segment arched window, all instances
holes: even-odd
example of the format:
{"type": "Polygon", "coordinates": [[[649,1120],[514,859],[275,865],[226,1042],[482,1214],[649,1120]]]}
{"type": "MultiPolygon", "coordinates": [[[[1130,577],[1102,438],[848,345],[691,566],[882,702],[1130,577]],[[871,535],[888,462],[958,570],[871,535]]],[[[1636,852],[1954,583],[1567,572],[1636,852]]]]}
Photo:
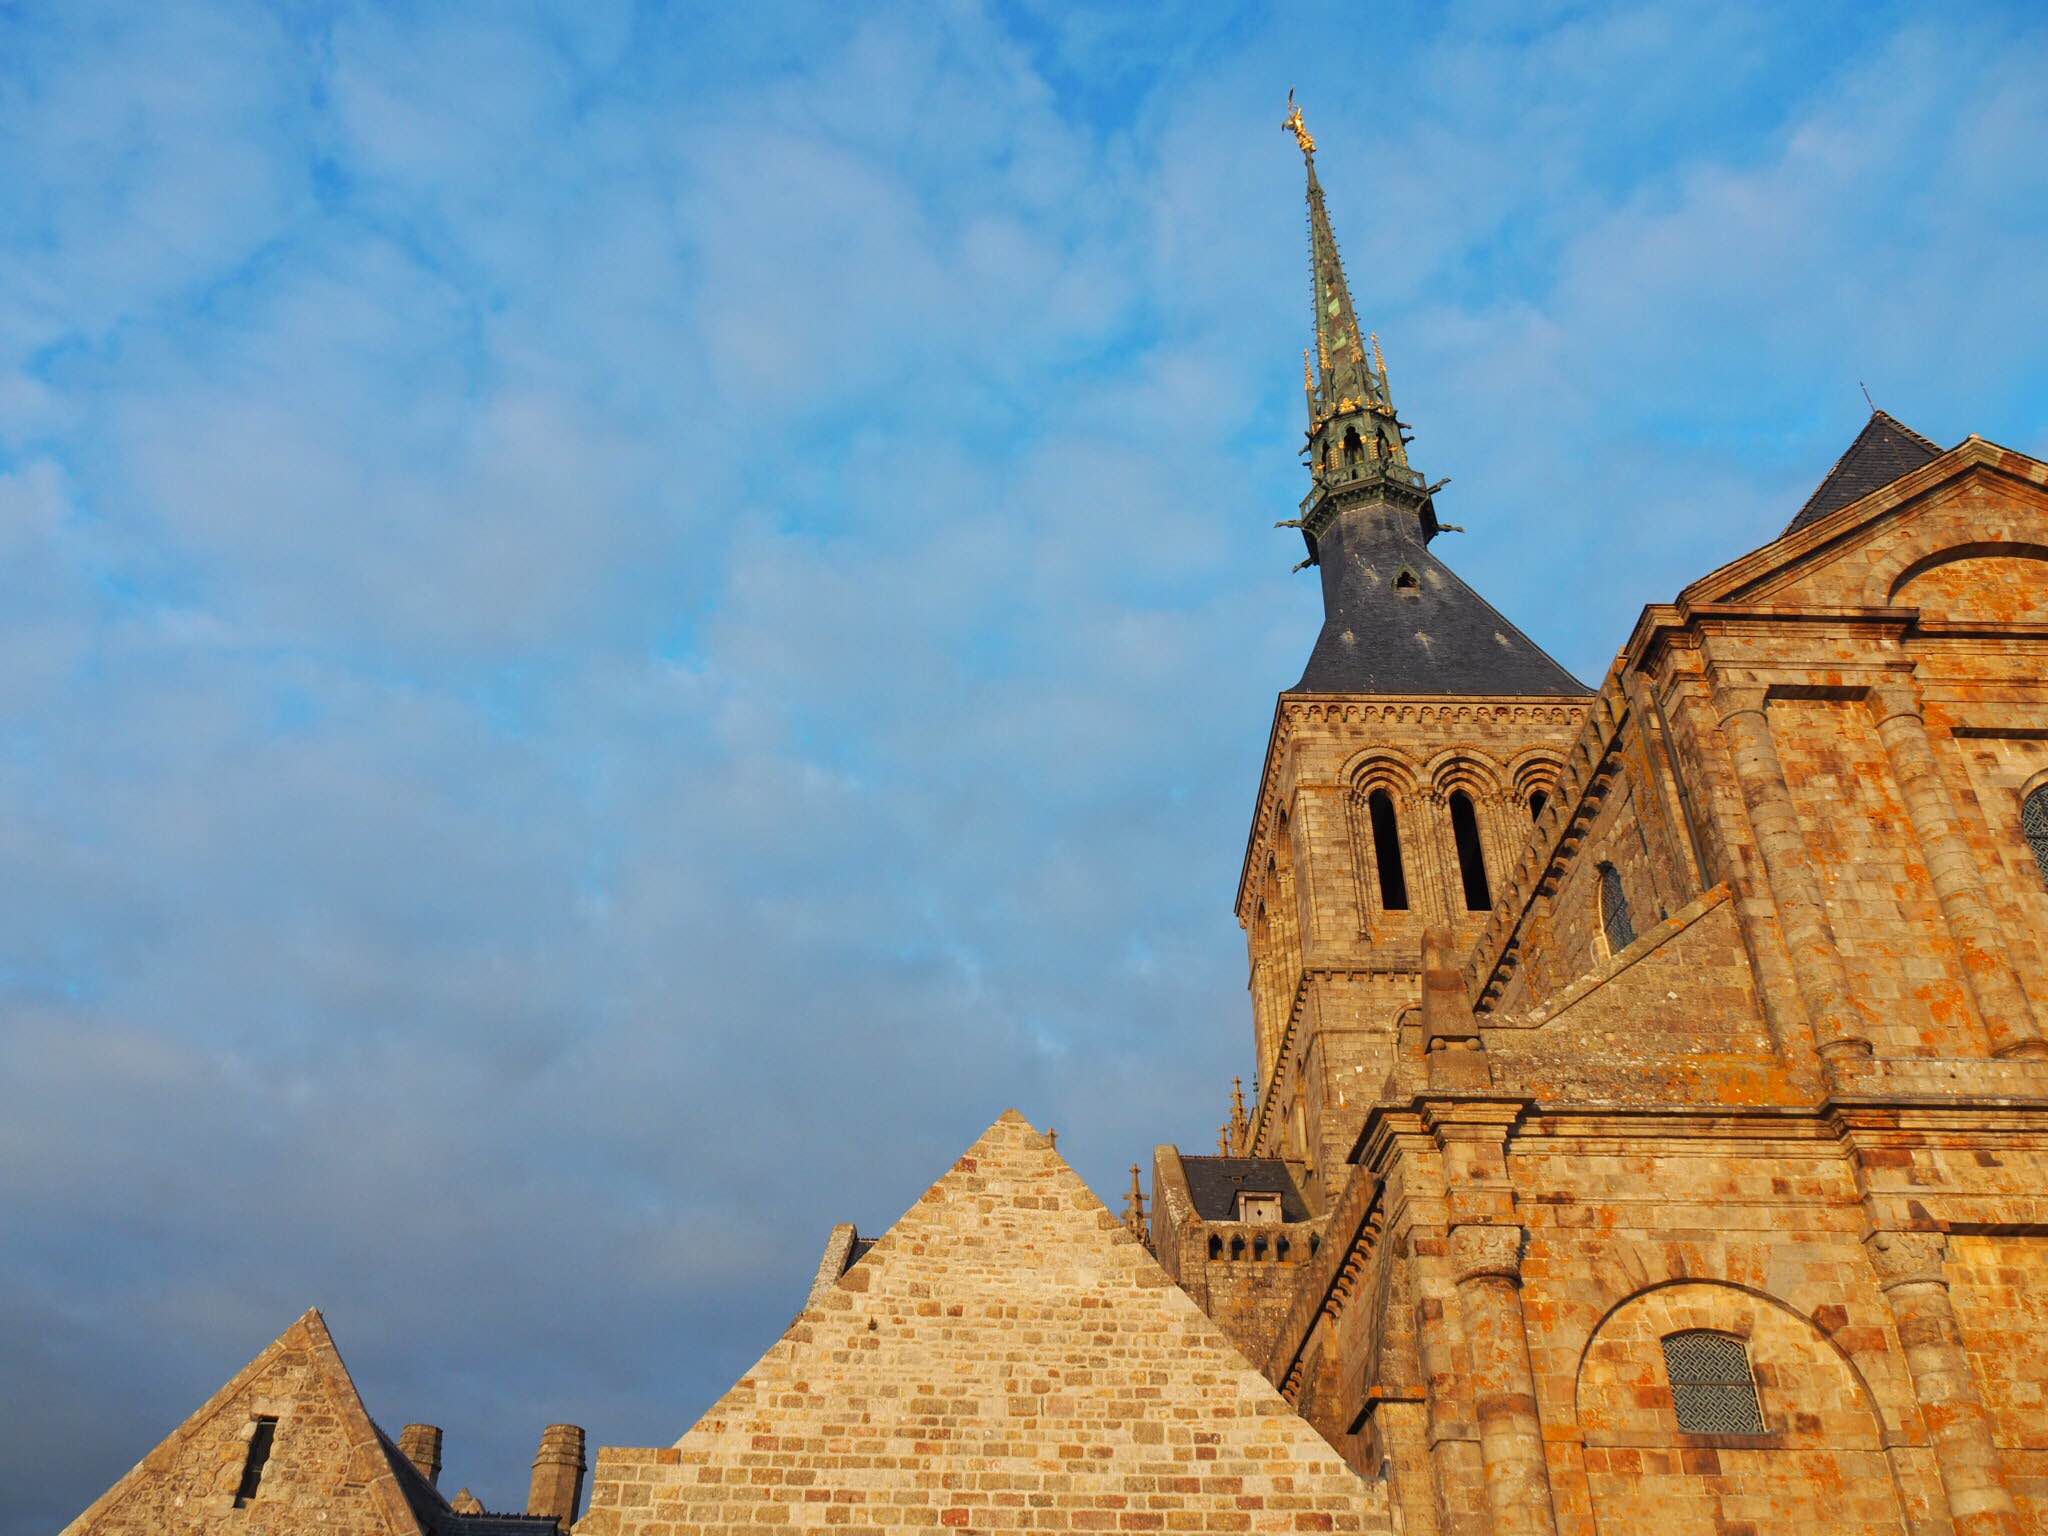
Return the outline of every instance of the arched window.
{"type": "Polygon", "coordinates": [[[1732,1335],[1703,1330],[1689,1330],[1664,1337],[1662,1343],[1679,1429],[1690,1433],[1763,1434],[1766,1430],[1744,1343],[1732,1335]]]}
{"type": "Polygon", "coordinates": [[[1620,873],[1610,862],[1599,865],[1600,889],[1599,893],[1600,917],[1610,955],[1620,953],[1634,941],[1635,934],[1620,873]]]}
{"type": "Polygon", "coordinates": [[[1356,427],[1347,428],[1343,441],[1342,448],[1344,463],[1349,464],[1356,464],[1362,456],[1362,443],[1356,427]]]}
{"type": "Polygon", "coordinates": [[[2031,848],[2044,883],[2048,885],[2048,784],[2030,791],[2023,802],[2021,822],[2023,832],[2031,848]]]}
{"type": "Polygon", "coordinates": [[[1398,572],[1393,583],[1395,590],[1405,596],[1419,597],[1420,591],[1419,578],[1411,568],[1404,566],[1398,572]]]}
{"type": "Polygon", "coordinates": [[[1529,797],[1528,804],[1532,821],[1540,818],[1547,803],[1547,795],[1545,791],[1539,789],[1532,792],[1529,797]]]}
{"type": "Polygon", "coordinates": [[[1396,814],[1391,797],[1385,789],[1372,791],[1367,800],[1382,908],[1389,911],[1407,910],[1408,902],[1396,814]]]}
{"type": "Polygon", "coordinates": [[[1449,798],[1449,809],[1462,880],[1466,908],[1470,911],[1487,911],[1492,906],[1476,814],[1470,797],[1462,791],[1453,791],[1449,798]]]}

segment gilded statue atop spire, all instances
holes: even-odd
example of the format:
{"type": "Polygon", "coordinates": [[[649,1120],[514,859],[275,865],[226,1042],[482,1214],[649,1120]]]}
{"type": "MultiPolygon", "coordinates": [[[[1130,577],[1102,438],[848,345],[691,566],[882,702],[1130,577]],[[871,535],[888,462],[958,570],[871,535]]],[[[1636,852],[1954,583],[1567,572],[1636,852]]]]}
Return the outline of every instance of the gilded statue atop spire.
{"type": "Polygon", "coordinates": [[[1288,114],[1281,126],[1293,132],[1301,149],[1305,156],[1312,157],[1316,150],[1315,140],[1306,127],[1300,107],[1295,101],[1294,92],[1291,87],[1288,96],[1288,114]]]}

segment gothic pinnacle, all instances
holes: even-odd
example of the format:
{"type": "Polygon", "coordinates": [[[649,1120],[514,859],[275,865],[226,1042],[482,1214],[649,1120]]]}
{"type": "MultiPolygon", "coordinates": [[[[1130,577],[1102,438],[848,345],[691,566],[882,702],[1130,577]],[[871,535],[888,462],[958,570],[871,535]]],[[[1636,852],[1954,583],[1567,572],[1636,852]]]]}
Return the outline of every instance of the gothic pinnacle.
{"type": "Polygon", "coordinates": [[[1424,480],[1408,462],[1406,431],[1396,415],[1379,338],[1360,324],[1317,170],[1314,141],[1291,90],[1284,127],[1293,134],[1304,156],[1312,284],[1314,337],[1303,380],[1309,417],[1305,450],[1312,482],[1297,522],[1310,554],[1295,570],[1319,563],[1319,540],[1327,525],[1345,508],[1385,497],[1419,518],[1425,542],[1437,527],[1424,480]]]}

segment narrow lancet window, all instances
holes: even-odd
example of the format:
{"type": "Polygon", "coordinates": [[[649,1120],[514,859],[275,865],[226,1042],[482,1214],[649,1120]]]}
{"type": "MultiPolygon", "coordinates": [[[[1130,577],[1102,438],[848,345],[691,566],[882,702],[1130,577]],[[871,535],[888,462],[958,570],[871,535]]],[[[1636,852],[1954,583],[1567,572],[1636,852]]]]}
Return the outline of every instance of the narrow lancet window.
{"type": "Polygon", "coordinates": [[[1389,911],[1406,910],[1409,906],[1404,873],[1396,812],[1390,795],[1384,789],[1373,791],[1367,800],[1382,908],[1389,911]]]}
{"type": "Polygon", "coordinates": [[[1599,896],[1601,921],[1610,955],[1619,953],[1633,943],[1636,936],[1620,874],[1612,863],[1602,863],[1599,867],[1600,892],[1599,896]]]}
{"type": "Polygon", "coordinates": [[[1539,789],[1530,794],[1528,804],[1532,821],[1540,818],[1547,803],[1547,795],[1544,791],[1539,789]]]}
{"type": "Polygon", "coordinates": [[[266,1465],[272,1450],[277,1422],[274,1416],[261,1416],[256,1419],[249,1441],[241,1479],[234,1500],[234,1507],[244,1507],[257,1497],[266,1465]]]}
{"type": "Polygon", "coordinates": [[[1454,791],[1449,798],[1450,814],[1462,881],[1466,910],[1485,911],[1491,908],[1490,892],[1478,824],[1471,799],[1463,791],[1454,791]]]}
{"type": "Polygon", "coordinates": [[[1691,1330],[1664,1337],[1662,1344],[1679,1429],[1691,1433],[1759,1435],[1767,1432],[1744,1343],[1734,1336],[1705,1330],[1691,1330]]]}
{"type": "Polygon", "coordinates": [[[2048,884],[2048,784],[2035,789],[2026,796],[2022,806],[2022,830],[2031,849],[2044,884],[2048,884]]]}

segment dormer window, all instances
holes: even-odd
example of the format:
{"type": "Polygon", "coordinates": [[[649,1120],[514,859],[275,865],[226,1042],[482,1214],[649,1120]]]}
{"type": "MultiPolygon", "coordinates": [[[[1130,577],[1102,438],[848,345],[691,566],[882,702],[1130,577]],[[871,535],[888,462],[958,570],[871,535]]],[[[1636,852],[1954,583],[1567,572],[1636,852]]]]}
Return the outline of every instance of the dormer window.
{"type": "Polygon", "coordinates": [[[1410,597],[1419,597],[1420,585],[1417,573],[1411,568],[1403,566],[1396,575],[1393,584],[1395,590],[1402,595],[1410,597]]]}
{"type": "Polygon", "coordinates": [[[1282,1197],[1278,1192],[1239,1191],[1237,1198],[1237,1220],[1241,1222],[1278,1224],[1283,1220],[1282,1197]]]}

